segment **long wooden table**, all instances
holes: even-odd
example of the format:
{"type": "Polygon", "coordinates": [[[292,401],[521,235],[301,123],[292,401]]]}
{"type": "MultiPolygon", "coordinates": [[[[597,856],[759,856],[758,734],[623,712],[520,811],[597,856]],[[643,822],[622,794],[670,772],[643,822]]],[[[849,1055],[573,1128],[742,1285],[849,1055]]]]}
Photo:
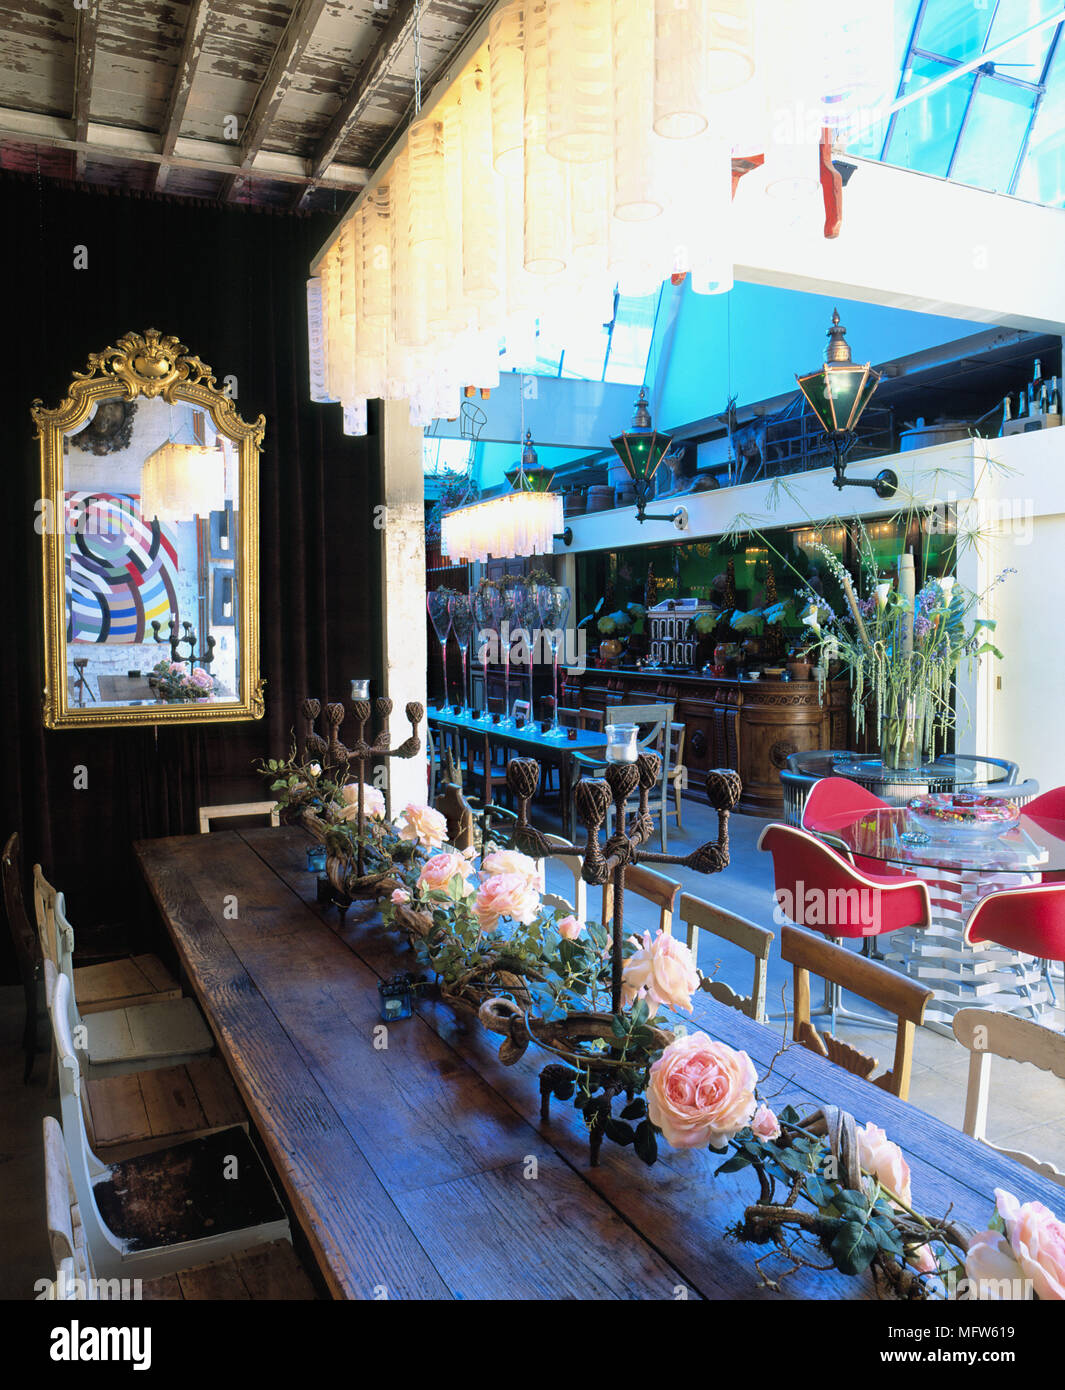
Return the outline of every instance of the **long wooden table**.
{"type": "MultiPolygon", "coordinates": [[[[387,1028],[387,1048],[380,1048],[378,980],[413,965],[412,954],[366,905],[340,914],[315,903],[315,877],[305,871],[306,833],[283,827],[137,842],[136,854],[189,979],[331,1291],[337,1298],[726,1299],[781,1297],[761,1285],[753,1260],[764,1251],[729,1243],[724,1235],[758,1191],[750,1172],[712,1177],[720,1158],[705,1151],[681,1153],[662,1146],[659,1163],[647,1169],[630,1150],[604,1143],[601,1167],[589,1168],[584,1124],[571,1105],[553,1102],[550,1123],[540,1123],[537,1074],[548,1057],[532,1048],[515,1067],[503,1067],[495,1056],[498,1040],[437,1002],[422,1002],[416,1016],[387,1028]]],[[[789,1101],[803,1110],[828,1100],[884,1127],[907,1153],[917,1209],[986,1225],[996,1185],[1061,1210],[1061,1189],[918,1110],[795,1045],[778,1059],[766,1091],[776,1109],[789,1101]]],[[[748,1052],[763,1075],[780,1046],[780,1035],[701,995],[694,1020],[709,1032],[748,1052]]],[[[783,1296],[798,1298],[871,1298],[871,1281],[804,1269],[784,1280],[783,1296]]]]}

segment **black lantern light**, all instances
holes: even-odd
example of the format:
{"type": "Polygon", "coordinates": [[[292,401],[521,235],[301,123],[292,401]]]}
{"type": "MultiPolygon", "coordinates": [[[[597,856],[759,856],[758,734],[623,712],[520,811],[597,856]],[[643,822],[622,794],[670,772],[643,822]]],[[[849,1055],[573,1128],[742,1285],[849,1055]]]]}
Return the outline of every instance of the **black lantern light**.
{"type": "Polygon", "coordinates": [[[834,309],[823,366],[815,372],[796,377],[799,387],[828,437],[834,452],[834,485],[841,490],[846,485],[868,486],[875,489],[878,497],[885,499],[894,496],[898,486],[898,476],[890,469],[884,469],[873,479],[845,477],[846,458],[855,441],[857,425],[881,378],[869,363],[857,364],[852,361],[850,345],[846,342],[846,328],[840,324],[838,309],[834,309]]]}
{"type": "Polygon", "coordinates": [[[651,484],[655,473],[672,442],[671,437],[660,434],[653,429],[645,388],[641,388],[635,407],[632,425],[629,430],[612,439],[611,444],[634,484],[637,510],[637,521],[642,523],[646,520],[672,521],[680,531],[686,529],[688,518],[686,508],[678,507],[670,514],[646,514],[645,510],[651,491],[651,484]]]}

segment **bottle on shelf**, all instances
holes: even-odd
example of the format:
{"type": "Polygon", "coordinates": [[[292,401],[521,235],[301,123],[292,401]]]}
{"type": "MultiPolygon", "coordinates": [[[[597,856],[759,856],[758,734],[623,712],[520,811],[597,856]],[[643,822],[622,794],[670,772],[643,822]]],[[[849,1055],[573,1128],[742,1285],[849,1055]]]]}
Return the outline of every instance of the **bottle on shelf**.
{"type": "Polygon", "coordinates": [[[1007,393],[1002,402],[1003,408],[1003,414],[1002,421],[1004,425],[1012,419],[1011,396],[1007,393]]]}
{"type": "Polygon", "coordinates": [[[1017,420],[1029,416],[1029,400],[1028,387],[1022,386],[1018,396],[1018,403],[1016,415],[1017,420]]]}

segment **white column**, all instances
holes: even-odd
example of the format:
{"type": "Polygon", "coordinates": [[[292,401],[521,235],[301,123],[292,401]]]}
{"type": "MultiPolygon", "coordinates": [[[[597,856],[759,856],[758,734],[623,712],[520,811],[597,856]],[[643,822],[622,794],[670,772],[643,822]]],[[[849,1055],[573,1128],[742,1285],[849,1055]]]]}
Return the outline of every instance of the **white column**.
{"type": "MultiPolygon", "coordinates": [[[[412,700],[425,705],[427,670],[424,505],[423,432],[410,424],[407,401],[381,401],[380,420],[384,488],[381,551],[383,608],[381,635],[385,693],[395,702],[391,722],[393,747],[408,736],[405,705],[412,700]]],[[[424,752],[410,760],[395,759],[390,762],[389,789],[392,815],[409,802],[425,803],[427,799],[426,761],[424,752]]],[[[424,719],[418,729],[424,748],[426,735],[424,719]]]]}

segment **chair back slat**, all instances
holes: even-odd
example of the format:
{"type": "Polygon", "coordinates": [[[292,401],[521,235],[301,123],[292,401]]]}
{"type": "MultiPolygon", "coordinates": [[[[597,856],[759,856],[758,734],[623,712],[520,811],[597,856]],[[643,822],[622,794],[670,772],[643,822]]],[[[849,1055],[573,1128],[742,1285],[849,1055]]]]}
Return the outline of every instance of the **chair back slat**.
{"type": "Polygon", "coordinates": [[[580,727],[586,730],[602,734],[605,729],[605,711],[581,707],[579,711],[580,721],[580,727]]]}
{"type": "Polygon", "coordinates": [[[237,803],[225,805],[205,805],[198,808],[199,833],[205,834],[210,832],[210,824],[212,820],[232,819],[244,817],[267,816],[272,827],[280,826],[280,815],[277,803],[270,801],[259,802],[237,803]]]}
{"type": "Polygon", "coordinates": [[[33,867],[34,904],[39,942],[43,958],[52,960],[58,970],[59,963],[59,949],[56,937],[55,915],[56,891],[44,876],[40,865],[36,863],[33,867]]]}
{"type": "MultiPolygon", "coordinates": [[[[673,916],[680,885],[664,875],[639,865],[626,865],[624,872],[624,885],[626,894],[633,893],[652,903],[659,908],[658,930],[671,934],[673,916]]],[[[602,923],[609,926],[613,913],[613,881],[611,877],[603,886],[602,923]]]]}
{"type": "Polygon", "coordinates": [[[908,1096],[915,1032],[933,995],[932,991],[881,964],[843,948],[810,931],[784,925],[781,934],[781,956],[794,970],[794,1035],[796,1040],[904,1099],[908,1096]],[[853,1047],[815,1029],[811,1019],[809,978],[811,973],[880,1007],[897,1017],[895,1057],[891,1068],[875,1079],[870,1075],[877,1062],[853,1047]]]}
{"type": "Polygon", "coordinates": [[[753,981],[751,995],[743,996],[722,980],[704,977],[703,988],[721,1002],[738,1009],[756,1021],[763,1022],[766,1015],[767,973],[768,961],[774,933],[722,908],[684,892],[680,897],[677,912],[687,928],[686,943],[697,961],[698,955],[699,933],[704,932],[730,943],[750,953],[753,958],[753,981]]]}
{"type": "Polygon", "coordinates": [[[1065,1036],[1017,1015],[976,1008],[964,1008],[955,1013],[951,1022],[955,1036],[970,1052],[964,1128],[966,1133],[996,1151],[1065,1186],[1065,1174],[1051,1163],[1037,1158],[1029,1153],[1008,1148],[990,1141],[986,1134],[990,1093],[991,1057],[995,1056],[1028,1063],[1065,1081],[1065,1036]]]}

